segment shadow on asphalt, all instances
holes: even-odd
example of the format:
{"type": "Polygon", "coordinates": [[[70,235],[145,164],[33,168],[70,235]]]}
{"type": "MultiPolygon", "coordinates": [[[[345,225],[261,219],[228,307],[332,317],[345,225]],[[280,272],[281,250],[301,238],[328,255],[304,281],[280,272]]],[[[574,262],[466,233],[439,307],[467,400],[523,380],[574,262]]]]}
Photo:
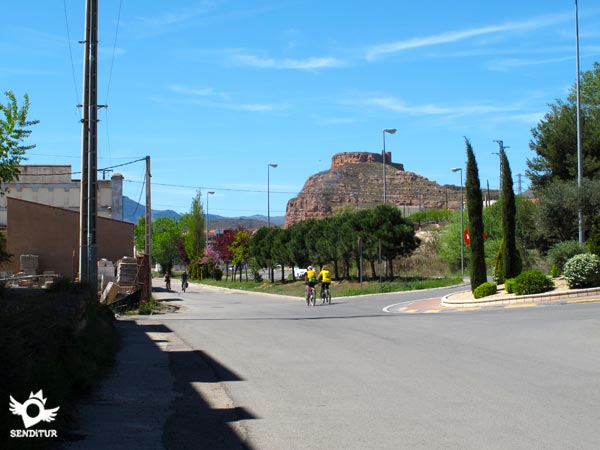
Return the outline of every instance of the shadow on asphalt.
{"type": "MultiPolygon", "coordinates": [[[[173,381],[173,390],[176,396],[167,409],[158,412],[158,414],[170,414],[165,423],[162,435],[162,443],[166,449],[180,450],[195,449],[239,449],[252,450],[238,434],[239,426],[235,430],[232,425],[241,420],[255,419],[255,416],[242,407],[211,407],[210,399],[204,398],[193,385],[199,383],[218,383],[224,381],[244,381],[239,375],[203,351],[179,351],[175,349],[168,352],[169,367],[173,381]]],[[[130,331],[144,335],[152,344],[153,352],[163,352],[155,344],[166,339],[151,339],[146,333],[172,333],[171,329],[163,325],[144,324],[129,322],[130,331]]],[[[145,394],[152,395],[152,391],[145,394]]]]}

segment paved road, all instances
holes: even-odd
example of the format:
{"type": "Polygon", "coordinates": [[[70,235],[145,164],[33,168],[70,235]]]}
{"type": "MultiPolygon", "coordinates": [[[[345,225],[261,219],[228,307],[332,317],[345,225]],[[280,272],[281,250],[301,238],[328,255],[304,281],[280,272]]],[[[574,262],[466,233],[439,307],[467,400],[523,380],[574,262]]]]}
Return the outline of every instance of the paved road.
{"type": "MultiPolygon", "coordinates": [[[[301,299],[216,290],[193,285],[186,293],[158,294],[179,307],[178,312],[137,320],[137,326],[147,329],[157,344],[169,346],[170,376],[161,381],[167,391],[147,400],[156,403],[157,417],[163,421],[162,440],[155,448],[245,448],[258,450],[305,449],[428,449],[593,450],[600,448],[600,303],[571,305],[545,305],[532,308],[497,308],[439,314],[407,314],[401,306],[415,300],[443,296],[448,290],[336,299],[328,306],[306,307],[301,299]]],[[[91,438],[74,448],[94,448],[91,438]]]]}

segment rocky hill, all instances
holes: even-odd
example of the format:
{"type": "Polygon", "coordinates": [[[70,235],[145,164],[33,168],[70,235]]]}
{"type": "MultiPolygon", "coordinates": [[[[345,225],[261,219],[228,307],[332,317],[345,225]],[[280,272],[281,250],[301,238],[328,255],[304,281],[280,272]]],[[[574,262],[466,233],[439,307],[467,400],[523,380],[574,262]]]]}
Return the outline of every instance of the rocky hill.
{"type": "MultiPolygon", "coordinates": [[[[330,170],[310,176],[299,195],[289,200],[286,208],[285,227],[309,218],[322,218],[330,215],[338,208],[348,205],[358,208],[371,208],[383,203],[383,156],[377,153],[357,152],[338,153],[333,156],[330,170]]],[[[443,208],[460,209],[461,193],[461,186],[440,185],[422,176],[405,170],[402,164],[392,162],[391,153],[387,151],[385,171],[387,203],[403,208],[410,213],[420,209],[443,208]]]]}

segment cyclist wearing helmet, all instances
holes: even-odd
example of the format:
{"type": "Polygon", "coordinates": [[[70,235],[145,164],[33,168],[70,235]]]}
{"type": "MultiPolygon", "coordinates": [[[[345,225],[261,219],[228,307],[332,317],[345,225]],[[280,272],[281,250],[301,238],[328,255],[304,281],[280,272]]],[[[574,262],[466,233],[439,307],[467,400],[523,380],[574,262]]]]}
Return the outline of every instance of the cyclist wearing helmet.
{"type": "Polygon", "coordinates": [[[317,283],[317,275],[315,270],[313,266],[308,266],[307,270],[305,274],[306,296],[306,298],[308,298],[310,290],[310,288],[314,288],[317,283]]]}
{"type": "Polygon", "coordinates": [[[325,288],[329,289],[331,283],[332,275],[327,265],[324,265],[318,275],[317,280],[322,282],[320,295],[323,296],[323,291],[325,288]]]}

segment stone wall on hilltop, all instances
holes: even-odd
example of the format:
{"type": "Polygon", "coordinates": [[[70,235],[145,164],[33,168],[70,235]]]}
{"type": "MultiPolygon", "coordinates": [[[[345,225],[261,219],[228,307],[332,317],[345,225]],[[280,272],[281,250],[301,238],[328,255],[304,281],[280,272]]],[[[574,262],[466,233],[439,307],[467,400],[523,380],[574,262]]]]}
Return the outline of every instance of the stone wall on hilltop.
{"type": "MultiPolygon", "coordinates": [[[[305,219],[317,219],[329,216],[337,209],[347,206],[358,208],[371,208],[383,203],[383,185],[382,154],[363,152],[347,152],[334,155],[330,169],[309,177],[299,195],[289,200],[286,209],[285,228],[305,219]]],[[[388,204],[395,205],[411,212],[422,209],[443,208],[459,209],[461,201],[461,186],[446,185],[442,186],[420,175],[404,170],[403,165],[391,162],[391,153],[386,152],[386,199],[388,204]]]]}

